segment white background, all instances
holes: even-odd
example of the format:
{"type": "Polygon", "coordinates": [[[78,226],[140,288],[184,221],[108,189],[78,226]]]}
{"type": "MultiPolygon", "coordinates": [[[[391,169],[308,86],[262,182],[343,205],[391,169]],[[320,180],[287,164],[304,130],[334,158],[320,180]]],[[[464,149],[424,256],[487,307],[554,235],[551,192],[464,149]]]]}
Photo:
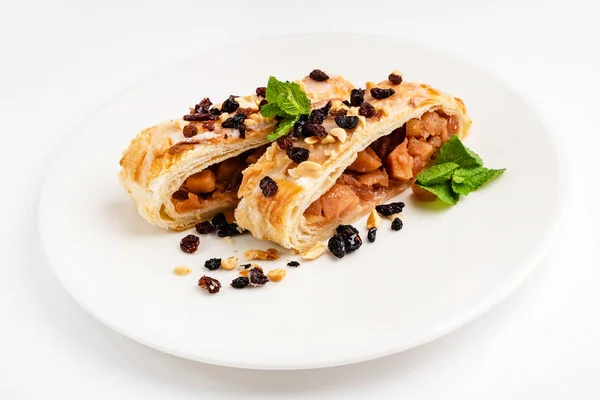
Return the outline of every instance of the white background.
{"type": "MultiPolygon", "coordinates": [[[[0,266],[0,399],[164,399],[241,397],[254,398],[296,398],[593,399],[600,398],[600,233],[598,153],[600,134],[598,119],[598,94],[600,87],[599,25],[600,7],[598,2],[431,1],[427,2],[321,1],[199,1],[165,2],[158,7],[148,2],[106,1],[0,2],[0,116],[2,120],[0,266]],[[109,330],[80,309],[58,283],[42,255],[36,228],[39,191],[45,172],[76,124],[122,89],[164,67],[203,50],[231,42],[280,33],[342,30],[386,34],[415,40],[461,54],[470,61],[495,73],[516,88],[541,114],[570,162],[569,195],[558,241],[539,268],[517,292],[486,316],[439,340],[404,353],[357,365],[310,371],[251,371],[209,366],[166,355],[144,347],[109,330]]],[[[290,57],[316,57],[284,49],[290,57]]],[[[506,223],[518,227],[519,222],[506,215],[506,223]]],[[[502,109],[490,111],[502,118],[502,109]]]]}

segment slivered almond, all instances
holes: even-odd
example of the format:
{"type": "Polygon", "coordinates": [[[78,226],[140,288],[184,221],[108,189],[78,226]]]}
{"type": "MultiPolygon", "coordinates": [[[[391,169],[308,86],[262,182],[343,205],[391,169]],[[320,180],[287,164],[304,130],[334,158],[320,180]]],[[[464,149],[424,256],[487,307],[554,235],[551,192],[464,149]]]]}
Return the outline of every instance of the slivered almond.
{"type": "Polygon", "coordinates": [[[323,171],[322,167],[320,164],[310,161],[305,161],[297,165],[296,170],[299,176],[304,177],[304,176],[309,177],[315,178],[321,175],[323,171]]]}
{"type": "Polygon", "coordinates": [[[367,229],[375,228],[379,228],[381,226],[382,220],[378,213],[377,213],[375,209],[373,209],[369,215],[367,221],[367,229]]]}
{"type": "Polygon", "coordinates": [[[304,142],[311,145],[318,143],[318,138],[314,136],[311,136],[304,139],[304,142]]]}
{"type": "Polygon", "coordinates": [[[321,242],[317,242],[314,246],[307,250],[302,253],[301,254],[302,258],[308,260],[312,260],[317,258],[322,255],[326,248],[326,246],[321,242]]]}
{"type": "Polygon", "coordinates": [[[330,144],[335,142],[335,138],[331,135],[327,135],[325,138],[321,139],[321,144],[330,144]]]}
{"type": "Polygon", "coordinates": [[[332,136],[338,139],[341,143],[345,143],[347,139],[347,134],[345,129],[338,127],[332,129],[329,133],[332,136]]]}

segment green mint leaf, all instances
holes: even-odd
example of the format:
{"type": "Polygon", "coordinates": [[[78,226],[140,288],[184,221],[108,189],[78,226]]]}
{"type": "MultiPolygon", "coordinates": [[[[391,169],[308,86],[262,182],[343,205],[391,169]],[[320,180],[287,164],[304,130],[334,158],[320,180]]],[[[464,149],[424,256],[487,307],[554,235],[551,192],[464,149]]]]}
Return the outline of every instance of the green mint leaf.
{"type": "Polygon", "coordinates": [[[478,167],[467,169],[463,168],[455,170],[452,177],[452,189],[456,194],[467,195],[471,192],[476,190],[504,173],[505,169],[488,169],[484,167],[478,167]]]}
{"type": "Polygon", "coordinates": [[[466,168],[479,167],[483,166],[483,161],[478,155],[466,147],[456,135],[454,135],[440,148],[440,152],[436,159],[436,164],[441,164],[451,162],[458,164],[462,168],[466,168]]]}
{"type": "Polygon", "coordinates": [[[299,120],[299,116],[289,116],[280,122],[275,131],[267,136],[268,140],[272,142],[285,135],[292,129],[295,123],[299,120]]]}
{"type": "Polygon", "coordinates": [[[429,186],[425,186],[417,183],[417,186],[430,192],[437,196],[439,200],[445,203],[450,205],[454,205],[458,202],[459,198],[459,194],[453,192],[451,182],[449,181],[440,183],[429,186]]]}
{"type": "Polygon", "coordinates": [[[448,162],[441,164],[435,165],[423,171],[417,176],[416,181],[419,184],[426,186],[437,184],[447,181],[451,178],[452,174],[455,170],[459,168],[459,165],[453,162],[448,162]]]}
{"type": "Polygon", "coordinates": [[[267,117],[271,117],[283,114],[279,106],[275,103],[268,103],[261,107],[261,108],[260,112],[262,116],[267,117]]]}
{"type": "Polygon", "coordinates": [[[301,89],[299,85],[295,83],[285,84],[285,90],[281,93],[279,95],[277,102],[282,111],[289,115],[298,115],[310,113],[310,102],[305,93],[301,89]]]}
{"type": "Polygon", "coordinates": [[[266,98],[269,103],[276,103],[278,99],[280,94],[285,90],[285,82],[278,81],[274,76],[270,76],[268,82],[266,93],[266,98]]]}

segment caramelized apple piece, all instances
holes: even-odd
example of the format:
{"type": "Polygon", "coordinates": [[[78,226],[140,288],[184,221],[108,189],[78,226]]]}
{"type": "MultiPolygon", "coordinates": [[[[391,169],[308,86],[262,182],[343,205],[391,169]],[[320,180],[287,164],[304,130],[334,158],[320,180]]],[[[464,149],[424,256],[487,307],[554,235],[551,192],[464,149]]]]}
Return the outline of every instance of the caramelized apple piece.
{"type": "Polygon", "coordinates": [[[193,193],[188,193],[188,199],[181,201],[176,201],[174,205],[175,209],[178,213],[183,213],[188,212],[194,210],[200,209],[201,207],[198,196],[193,193]]]}
{"type": "Polygon", "coordinates": [[[359,202],[358,196],[348,187],[336,183],[330,190],[321,197],[321,203],[323,214],[329,221],[335,218],[339,218],[343,213],[357,206],[359,202]]]}
{"type": "Polygon", "coordinates": [[[360,152],[359,152],[356,159],[347,169],[363,173],[367,172],[371,172],[377,170],[382,164],[381,159],[377,155],[371,148],[368,148],[360,152]]]}
{"type": "Polygon", "coordinates": [[[392,179],[402,181],[411,179],[413,176],[412,170],[413,166],[413,158],[408,153],[407,148],[408,140],[406,140],[394,149],[387,157],[387,167],[389,175],[392,179]]]}
{"type": "Polygon", "coordinates": [[[187,178],[184,184],[187,189],[191,192],[198,193],[209,193],[215,190],[216,178],[214,172],[208,169],[206,169],[198,173],[192,175],[187,178]]]}
{"type": "Polygon", "coordinates": [[[380,168],[378,170],[358,176],[358,180],[361,184],[371,186],[378,185],[384,187],[389,187],[389,178],[385,169],[380,168]]]}

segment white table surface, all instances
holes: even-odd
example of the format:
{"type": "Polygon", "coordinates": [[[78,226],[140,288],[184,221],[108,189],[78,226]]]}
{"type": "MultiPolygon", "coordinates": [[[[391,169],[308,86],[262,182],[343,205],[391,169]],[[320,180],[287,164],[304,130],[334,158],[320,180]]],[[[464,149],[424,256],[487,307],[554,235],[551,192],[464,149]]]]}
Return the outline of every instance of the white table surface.
{"type": "MultiPolygon", "coordinates": [[[[291,398],[516,399],[600,399],[600,262],[599,161],[600,129],[597,123],[600,61],[598,47],[600,8],[599,2],[455,1],[401,2],[345,1],[336,5],[320,1],[200,1],[183,3],[108,1],[0,2],[0,88],[2,209],[0,288],[0,399],[85,399],[291,398]],[[437,341],[384,359],[332,369],[278,372],[238,370],[195,363],[151,350],[111,331],[85,313],[59,285],[43,256],[37,233],[37,202],[45,172],[76,124],[125,87],[200,50],[239,40],[281,33],[339,30],[387,34],[419,41],[456,52],[510,82],[542,115],[571,162],[569,196],[558,242],[532,276],[515,294],[484,317],[437,341]]],[[[281,49],[294,57],[293,49],[281,49]]],[[[519,225],[507,215],[507,223],[519,225]]]]}

